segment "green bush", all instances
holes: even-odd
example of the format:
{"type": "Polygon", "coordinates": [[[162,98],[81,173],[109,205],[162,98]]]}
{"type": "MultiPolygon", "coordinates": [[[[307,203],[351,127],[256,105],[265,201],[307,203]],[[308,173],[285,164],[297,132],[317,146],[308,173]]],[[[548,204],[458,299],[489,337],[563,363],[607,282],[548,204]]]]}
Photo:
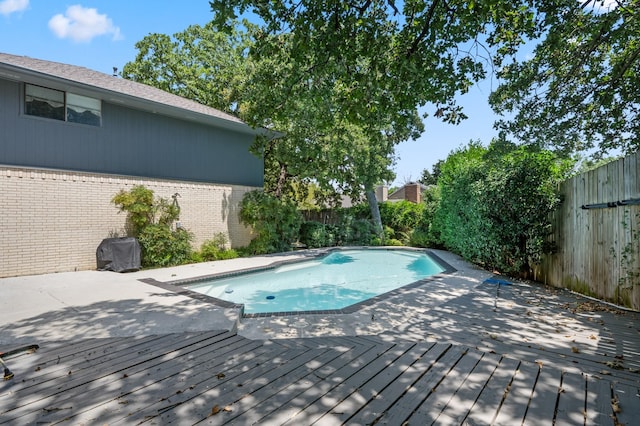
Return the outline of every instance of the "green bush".
{"type": "Polygon", "coordinates": [[[423,207],[421,212],[422,216],[414,229],[409,232],[409,245],[416,247],[442,247],[441,238],[437,228],[434,224],[435,215],[440,206],[440,192],[438,186],[431,186],[423,193],[423,207]]]}
{"type": "Polygon", "coordinates": [[[153,191],[143,186],[135,186],[129,191],[121,190],[112,198],[112,202],[122,211],[127,213],[127,235],[138,238],[141,246],[142,257],[141,262],[143,267],[167,266],[183,264],[191,261],[192,255],[191,242],[194,236],[184,228],[173,229],[174,222],[179,218],[180,208],[175,194],[172,203],[165,198],[155,197],[153,191]]]}
{"type": "Polygon", "coordinates": [[[308,221],[303,223],[302,224],[300,230],[300,242],[309,248],[317,248],[325,246],[326,236],[325,237],[326,232],[325,225],[319,222],[313,221],[308,221]]]}
{"type": "Polygon", "coordinates": [[[205,241],[201,246],[201,248],[196,258],[200,261],[211,261],[229,259],[237,258],[239,255],[235,250],[227,248],[228,242],[228,238],[226,234],[221,232],[214,235],[212,239],[205,241]]]}
{"type": "Polygon", "coordinates": [[[184,264],[191,262],[191,241],[193,237],[191,233],[183,229],[178,229],[174,232],[166,225],[153,224],[145,227],[138,236],[139,241],[142,249],[142,266],[149,267],[160,266],[160,267],[184,264]]]}
{"type": "Polygon", "coordinates": [[[154,223],[154,218],[156,209],[153,191],[141,185],[133,187],[130,191],[121,190],[112,198],[112,202],[122,211],[127,212],[126,229],[128,235],[136,237],[143,231],[145,227],[154,223]]]}
{"type": "Polygon", "coordinates": [[[389,226],[397,233],[408,233],[420,224],[423,215],[423,211],[425,207],[425,203],[415,203],[404,200],[394,202],[384,202],[379,204],[380,212],[383,225],[389,226]]]}
{"type": "Polygon", "coordinates": [[[259,190],[255,190],[245,194],[241,203],[240,218],[243,223],[251,227],[256,235],[247,248],[250,253],[257,254],[291,251],[293,242],[297,241],[302,221],[302,216],[293,202],[283,200],[259,190]]]}
{"type": "Polygon", "coordinates": [[[323,224],[316,221],[309,221],[302,223],[300,230],[300,242],[310,248],[331,247],[339,244],[339,240],[343,232],[342,232],[341,227],[328,224],[323,224]]]}
{"type": "Polygon", "coordinates": [[[375,227],[370,219],[355,218],[352,216],[344,216],[339,226],[339,232],[341,245],[358,246],[379,245],[379,241],[376,245],[376,238],[380,239],[376,235],[375,227]]]}
{"type": "Polygon", "coordinates": [[[560,201],[556,191],[560,181],[565,178],[571,167],[571,163],[560,159],[551,152],[529,147],[517,147],[509,144],[493,142],[488,149],[474,143],[451,154],[442,166],[438,183],[441,193],[440,206],[435,216],[434,224],[445,246],[466,259],[503,272],[518,275],[526,275],[543,254],[543,242],[550,230],[549,215],[560,201]]]}

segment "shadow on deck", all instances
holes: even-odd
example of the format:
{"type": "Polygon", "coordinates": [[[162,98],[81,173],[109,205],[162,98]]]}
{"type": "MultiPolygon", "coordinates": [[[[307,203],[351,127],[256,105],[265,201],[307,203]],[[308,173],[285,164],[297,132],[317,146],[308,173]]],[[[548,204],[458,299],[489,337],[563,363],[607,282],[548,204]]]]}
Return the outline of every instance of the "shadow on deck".
{"type": "Polygon", "coordinates": [[[406,333],[388,333],[382,336],[324,337],[297,339],[251,340],[228,331],[168,334],[157,336],[107,338],[58,343],[41,343],[38,352],[15,354],[7,360],[16,377],[0,386],[0,424],[169,424],[290,424],[294,425],[449,424],[587,424],[606,425],[635,424],[640,413],[638,376],[627,372],[587,373],[549,363],[524,361],[463,345],[407,339],[406,333]]]}

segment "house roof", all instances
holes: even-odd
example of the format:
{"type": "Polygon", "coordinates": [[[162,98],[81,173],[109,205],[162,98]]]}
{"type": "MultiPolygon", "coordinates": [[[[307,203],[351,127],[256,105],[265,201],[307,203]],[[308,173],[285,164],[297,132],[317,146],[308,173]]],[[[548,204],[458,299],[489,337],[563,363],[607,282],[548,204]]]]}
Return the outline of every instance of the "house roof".
{"type": "Polygon", "coordinates": [[[399,199],[404,199],[404,192],[406,188],[405,187],[418,185],[419,186],[421,191],[425,191],[429,186],[423,184],[419,182],[408,182],[396,190],[392,193],[388,195],[389,200],[393,198],[391,197],[396,197],[399,199]]]}
{"type": "Polygon", "coordinates": [[[83,95],[97,97],[105,101],[151,112],[210,125],[227,128],[246,133],[259,133],[237,117],[188,99],[169,93],[157,88],[89,69],[84,67],[8,54],[0,52],[0,76],[18,81],[24,81],[34,84],[45,85],[55,89],[69,91],[83,95]]]}

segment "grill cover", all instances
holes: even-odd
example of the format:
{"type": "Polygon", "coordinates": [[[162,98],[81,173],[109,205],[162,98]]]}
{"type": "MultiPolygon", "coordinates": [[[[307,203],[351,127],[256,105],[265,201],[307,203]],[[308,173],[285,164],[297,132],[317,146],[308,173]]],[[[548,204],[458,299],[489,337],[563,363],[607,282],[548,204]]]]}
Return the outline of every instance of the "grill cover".
{"type": "Polygon", "coordinates": [[[131,272],[139,270],[141,265],[140,258],[140,246],[138,240],[132,237],[124,237],[122,238],[108,238],[103,240],[98,247],[96,251],[97,266],[97,270],[121,272],[131,272]]]}

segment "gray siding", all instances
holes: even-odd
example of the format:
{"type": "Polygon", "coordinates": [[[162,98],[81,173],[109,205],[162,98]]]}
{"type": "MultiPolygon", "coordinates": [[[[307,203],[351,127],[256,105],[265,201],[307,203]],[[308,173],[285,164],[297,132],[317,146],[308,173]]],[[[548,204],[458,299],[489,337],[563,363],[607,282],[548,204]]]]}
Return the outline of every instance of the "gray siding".
{"type": "Polygon", "coordinates": [[[248,151],[255,136],[141,111],[105,102],[102,103],[102,127],[95,127],[27,116],[21,113],[22,84],[0,79],[0,164],[104,173],[204,182],[259,186],[263,185],[263,161],[248,151]]]}

